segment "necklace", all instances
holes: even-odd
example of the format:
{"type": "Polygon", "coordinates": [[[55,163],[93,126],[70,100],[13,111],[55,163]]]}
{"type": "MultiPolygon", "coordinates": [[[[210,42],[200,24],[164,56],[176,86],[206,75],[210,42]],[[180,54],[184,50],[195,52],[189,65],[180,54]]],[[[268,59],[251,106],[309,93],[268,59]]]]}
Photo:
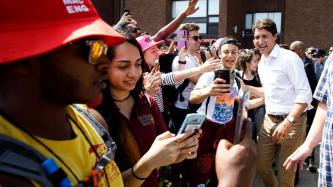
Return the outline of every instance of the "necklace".
{"type": "Polygon", "coordinates": [[[112,96],[113,101],[118,102],[122,102],[127,100],[131,95],[130,93],[126,98],[120,100],[114,99],[112,96]]]}

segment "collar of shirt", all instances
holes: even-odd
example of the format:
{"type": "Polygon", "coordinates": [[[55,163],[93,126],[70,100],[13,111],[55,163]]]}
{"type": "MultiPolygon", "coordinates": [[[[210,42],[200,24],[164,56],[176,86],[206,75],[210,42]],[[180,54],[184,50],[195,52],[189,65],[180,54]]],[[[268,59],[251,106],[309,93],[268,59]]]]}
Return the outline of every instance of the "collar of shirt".
{"type": "Polygon", "coordinates": [[[279,45],[276,44],[275,46],[270,53],[268,57],[267,57],[264,55],[262,55],[261,60],[263,60],[265,62],[269,61],[270,58],[277,58],[279,54],[280,49],[279,45]]]}

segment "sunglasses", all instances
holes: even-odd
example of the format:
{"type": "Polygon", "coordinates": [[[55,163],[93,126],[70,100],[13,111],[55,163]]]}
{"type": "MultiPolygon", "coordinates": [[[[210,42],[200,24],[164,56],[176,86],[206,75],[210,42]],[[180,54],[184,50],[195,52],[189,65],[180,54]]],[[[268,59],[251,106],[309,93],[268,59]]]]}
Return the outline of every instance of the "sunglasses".
{"type": "Polygon", "coordinates": [[[99,60],[102,55],[107,55],[108,46],[107,46],[103,40],[81,40],[77,41],[69,43],[69,45],[79,45],[84,53],[84,54],[88,54],[88,60],[89,64],[95,65],[99,63],[99,60]]]}
{"type": "Polygon", "coordinates": [[[191,38],[195,41],[202,40],[202,36],[193,36],[188,38],[191,38]]]}

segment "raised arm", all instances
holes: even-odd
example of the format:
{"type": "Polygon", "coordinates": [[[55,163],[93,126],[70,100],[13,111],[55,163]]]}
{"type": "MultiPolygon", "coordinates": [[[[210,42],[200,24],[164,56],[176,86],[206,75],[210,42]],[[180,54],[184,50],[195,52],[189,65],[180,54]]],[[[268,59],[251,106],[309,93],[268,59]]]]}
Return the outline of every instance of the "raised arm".
{"type": "Polygon", "coordinates": [[[195,7],[198,0],[190,0],[186,9],[172,21],[167,25],[162,28],[153,36],[152,37],[154,41],[158,41],[166,39],[171,33],[175,31],[186,17],[195,13],[199,8],[200,7],[195,7]]]}
{"type": "Polygon", "coordinates": [[[220,65],[220,61],[219,59],[215,59],[215,60],[212,58],[207,61],[207,62],[200,66],[186,70],[179,71],[173,72],[174,74],[175,80],[178,82],[187,78],[190,78],[195,76],[200,75],[203,73],[213,71],[219,67],[220,65]]]}

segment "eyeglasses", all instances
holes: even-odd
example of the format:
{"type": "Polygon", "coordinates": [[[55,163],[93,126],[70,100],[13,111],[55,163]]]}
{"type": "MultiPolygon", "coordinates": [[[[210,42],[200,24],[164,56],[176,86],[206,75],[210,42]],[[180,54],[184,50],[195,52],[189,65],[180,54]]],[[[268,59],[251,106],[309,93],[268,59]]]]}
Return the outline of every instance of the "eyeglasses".
{"type": "Polygon", "coordinates": [[[85,54],[88,54],[88,60],[89,64],[95,65],[99,63],[99,60],[102,55],[107,55],[108,46],[107,46],[103,40],[81,40],[77,41],[69,43],[69,45],[78,45],[83,48],[84,49],[82,49],[85,54]]]}
{"type": "Polygon", "coordinates": [[[191,38],[195,41],[202,40],[202,36],[193,36],[188,38],[191,38]]]}

